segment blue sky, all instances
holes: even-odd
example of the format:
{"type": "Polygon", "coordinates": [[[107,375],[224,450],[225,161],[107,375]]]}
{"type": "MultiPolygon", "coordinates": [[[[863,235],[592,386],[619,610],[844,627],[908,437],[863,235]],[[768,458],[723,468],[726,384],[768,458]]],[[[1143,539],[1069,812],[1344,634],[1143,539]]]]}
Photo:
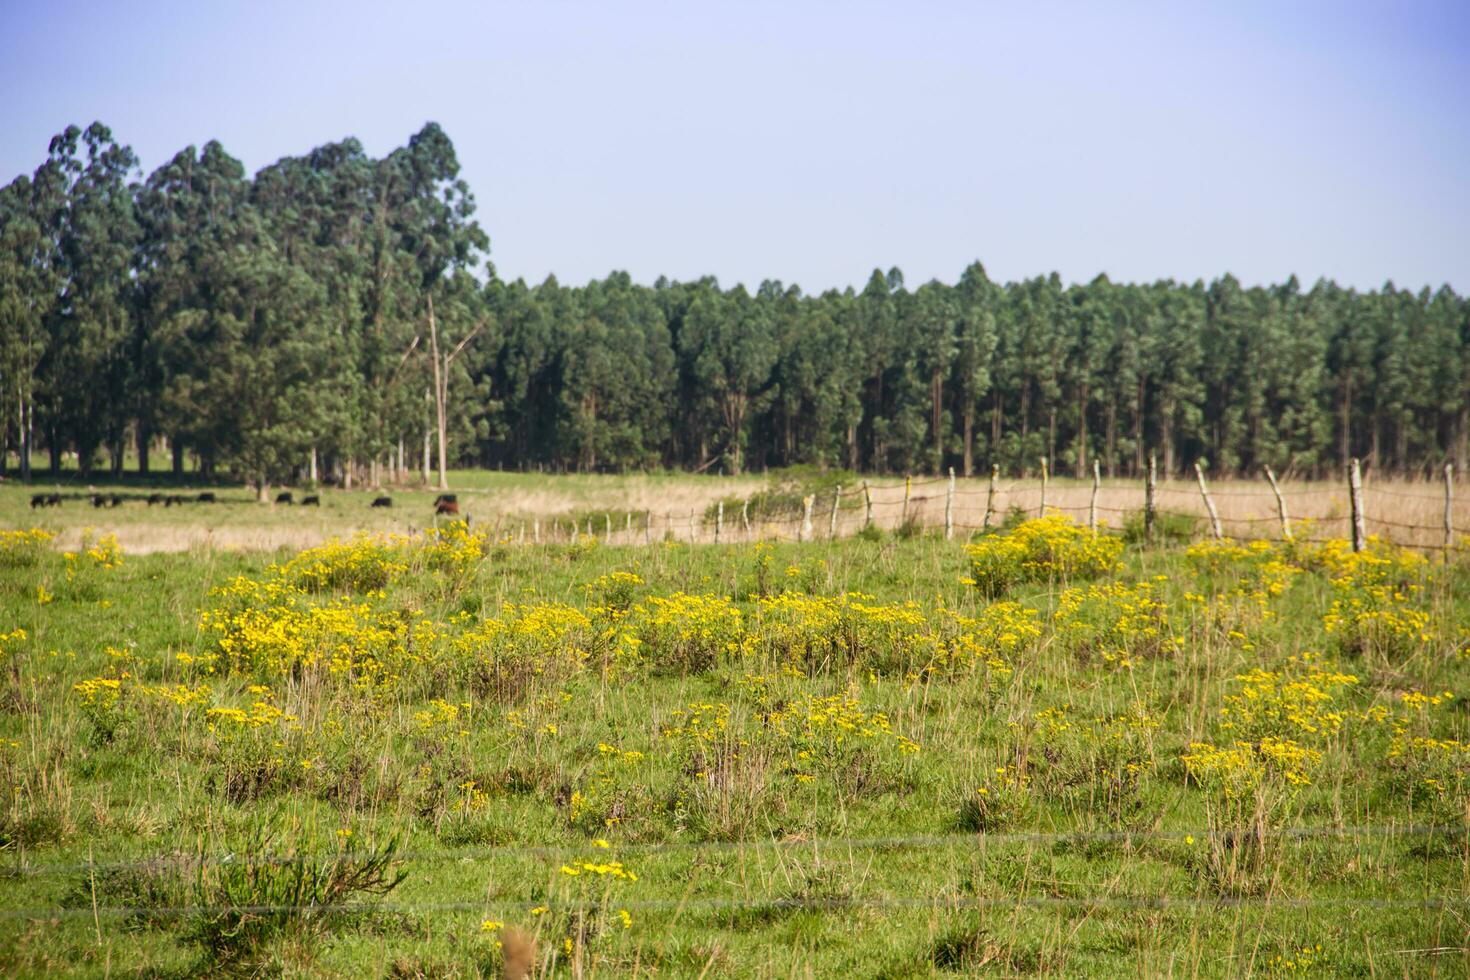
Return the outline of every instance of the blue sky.
{"type": "Polygon", "coordinates": [[[1210,278],[1229,270],[1248,283],[1328,276],[1355,287],[1441,285],[1470,292],[1470,3],[1050,3],[550,2],[450,4],[331,3],[0,3],[0,181],[36,168],[54,131],[101,118],[153,168],[184,146],[217,138],[251,169],[351,134],[378,156],[433,119],[454,139],[502,276],[579,282],[624,268],[640,281],[714,274],[725,284],[778,278],[813,291],[862,283],[873,267],[901,266],[909,283],[953,278],[976,257],[1000,280],[1058,270],[1067,281],[1210,278]]]}

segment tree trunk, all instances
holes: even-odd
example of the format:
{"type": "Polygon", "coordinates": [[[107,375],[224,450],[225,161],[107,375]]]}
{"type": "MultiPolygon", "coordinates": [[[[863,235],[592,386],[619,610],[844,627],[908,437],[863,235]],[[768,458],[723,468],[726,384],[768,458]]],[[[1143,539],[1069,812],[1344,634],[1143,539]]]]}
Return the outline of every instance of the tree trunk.
{"type": "Polygon", "coordinates": [[[1117,402],[1116,396],[1110,396],[1106,416],[1105,450],[1107,462],[1108,476],[1111,479],[1115,477],[1116,456],[1116,436],[1117,402]]]}
{"type": "Polygon", "coordinates": [[[447,385],[447,363],[441,366],[437,336],[437,326],[434,310],[432,294],[428,298],[428,319],[430,328],[435,398],[438,459],[438,489],[446,492],[449,488],[447,477],[447,421],[446,417],[447,385]]]}
{"type": "Polygon", "coordinates": [[[426,488],[429,485],[431,477],[431,434],[430,430],[426,428],[424,432],[422,458],[422,468],[423,482],[426,488]]]}
{"type": "Polygon", "coordinates": [[[18,433],[20,442],[20,473],[22,481],[29,481],[31,476],[31,418],[23,393],[20,397],[20,408],[21,422],[18,433]]]}
{"type": "Polygon", "coordinates": [[[1135,448],[1134,473],[1141,472],[1143,468],[1144,444],[1144,415],[1146,384],[1146,378],[1141,377],[1137,385],[1133,436],[1135,448]]]}
{"type": "Polygon", "coordinates": [[[257,500],[261,503],[270,503],[270,486],[268,478],[262,473],[258,478],[258,489],[257,500]]]}
{"type": "Polygon", "coordinates": [[[963,462],[963,473],[966,478],[970,478],[973,474],[973,440],[974,406],[972,399],[967,401],[963,419],[964,457],[963,462]]]}
{"type": "Polygon", "coordinates": [[[1080,386],[1078,409],[1078,433],[1077,440],[1078,448],[1075,475],[1079,480],[1084,477],[1088,462],[1088,439],[1087,416],[1088,386],[1084,384],[1080,386]]]}
{"type": "Polygon", "coordinates": [[[150,464],[150,451],[152,439],[151,429],[140,422],[137,430],[136,439],[138,458],[138,474],[145,477],[149,474],[150,464]]]}
{"type": "Polygon", "coordinates": [[[172,470],[175,480],[183,478],[185,459],[184,460],[185,448],[183,442],[175,438],[171,444],[172,458],[172,470]]]}
{"type": "Polygon", "coordinates": [[[1164,456],[1164,473],[1166,478],[1171,477],[1174,471],[1173,418],[1173,405],[1167,402],[1163,408],[1161,422],[1161,439],[1164,456]]]}
{"type": "Polygon", "coordinates": [[[943,376],[936,370],[932,376],[931,388],[932,404],[932,412],[931,427],[934,443],[934,458],[935,474],[941,474],[944,456],[943,449],[942,414],[943,376]]]}

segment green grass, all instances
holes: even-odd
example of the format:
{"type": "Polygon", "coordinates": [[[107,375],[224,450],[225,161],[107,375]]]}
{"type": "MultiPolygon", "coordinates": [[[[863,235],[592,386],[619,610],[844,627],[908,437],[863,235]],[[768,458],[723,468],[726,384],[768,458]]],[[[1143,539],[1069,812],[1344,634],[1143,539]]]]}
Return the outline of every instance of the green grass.
{"type": "MultiPolygon", "coordinates": [[[[394,680],[380,685],[300,663],[280,672],[226,657],[207,667],[178,657],[218,653],[217,635],[200,627],[213,590],[238,576],[269,581],[287,553],[204,551],[127,555],[119,568],[47,552],[37,564],[0,568],[0,973],[169,975],[200,971],[335,976],[499,976],[504,955],[495,921],[536,936],[537,976],[1461,975],[1469,968],[1470,838],[1466,835],[1464,757],[1457,768],[1415,769],[1393,754],[1393,723],[1363,721],[1377,708],[1406,720],[1408,735],[1467,741],[1470,570],[1404,564],[1418,589],[1391,607],[1424,612],[1424,640],[1348,642],[1323,619],[1344,589],[1316,567],[1288,575],[1278,594],[1258,591],[1256,566],[1237,559],[1210,569],[1172,548],[1128,548],[1115,580],[1150,584],[1177,644],[1152,641],[1131,626],[1117,637],[1103,629],[1113,607],[1085,606],[1079,617],[1054,619],[1068,584],[1045,579],[1014,586],[1006,597],[1035,612],[1041,635],[945,669],[930,669],[941,609],[981,618],[989,606],[963,579],[970,573],[962,543],[917,537],[813,543],[649,548],[484,543],[471,562],[406,552],[383,592],[349,598],[386,622],[428,623],[394,680]],[[1322,753],[1307,786],[1270,775],[1250,798],[1233,800],[1186,776],[1191,742],[1231,743],[1219,725],[1235,677],[1255,667],[1291,673],[1304,651],[1356,677],[1330,704],[1349,718],[1337,737],[1273,722],[1322,753]],[[302,731],[265,727],[264,739],[231,741],[209,732],[202,708],[188,714],[139,697],[111,712],[88,709],[73,686],[89,678],[126,676],[121,684],[206,686],[216,704],[248,708],[266,683],[302,731]],[[816,761],[788,755],[772,732],[802,699],[847,695],[915,743],[914,754],[883,736],[815,740],[816,761]],[[682,592],[731,598],[751,638],[743,651],[702,657],[701,639],[652,626],[652,614],[611,612],[682,592]],[[838,639],[797,657],[759,596],[862,593],[881,612],[852,634],[792,614],[803,635],[838,639]],[[589,609],[593,624],[560,637],[467,641],[514,605],[589,609]],[[691,705],[730,705],[730,730],[747,740],[678,740],[691,705]],[[641,657],[618,662],[605,638],[644,616],[641,657]],[[638,879],[559,869],[618,860],[638,879]],[[1410,710],[1405,692],[1455,693],[1441,704],[1410,710]],[[1150,717],[1158,727],[1107,736],[1109,722],[1150,717]],[[897,626],[905,603],[916,602],[923,628],[897,626]],[[620,591],[603,576],[635,572],[643,582],[620,591]],[[624,768],[599,745],[643,753],[624,768]],[[435,727],[418,716],[458,708],[453,722],[435,727]]],[[[489,474],[459,484],[501,491],[531,477],[489,474]]],[[[367,676],[367,632],[344,634],[367,676]]],[[[217,505],[276,521],[279,511],[242,502],[217,505]]],[[[333,594],[302,594],[304,606],[331,607],[333,594]]],[[[11,487],[0,501],[23,527],[11,487]]]]}

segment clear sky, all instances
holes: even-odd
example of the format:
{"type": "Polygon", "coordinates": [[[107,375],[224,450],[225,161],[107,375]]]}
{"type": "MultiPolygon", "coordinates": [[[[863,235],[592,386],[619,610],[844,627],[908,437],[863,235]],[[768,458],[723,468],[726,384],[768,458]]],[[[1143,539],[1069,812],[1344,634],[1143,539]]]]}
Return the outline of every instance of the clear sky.
{"type": "Polygon", "coordinates": [[[669,2],[376,3],[88,3],[0,1],[0,181],[35,169],[59,129],[100,119],[152,169],[184,146],[217,138],[250,169],[352,134],[381,156],[433,119],[453,138],[502,276],[578,283],[623,268],[640,281],[714,274],[725,284],[778,278],[813,291],[863,282],[873,267],[901,266],[911,286],[935,276],[950,282],[975,257],[999,280],[1058,270],[1067,281],[1207,278],[1229,271],[1249,283],[1327,276],[1360,288],[1449,284],[1470,292],[1470,4],[1414,2],[1045,3],[669,2]]]}

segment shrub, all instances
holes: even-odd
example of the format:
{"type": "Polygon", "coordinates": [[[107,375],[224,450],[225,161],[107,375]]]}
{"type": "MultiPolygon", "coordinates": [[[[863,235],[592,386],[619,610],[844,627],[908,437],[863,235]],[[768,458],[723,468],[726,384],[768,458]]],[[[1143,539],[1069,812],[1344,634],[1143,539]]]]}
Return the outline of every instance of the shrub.
{"type": "MultiPolygon", "coordinates": [[[[1199,534],[1200,518],[1190,515],[1173,512],[1156,511],[1153,530],[1153,542],[1167,544],[1183,544],[1191,541],[1199,534]]],[[[1147,539],[1145,515],[1143,511],[1132,511],[1124,515],[1123,532],[1124,540],[1131,544],[1145,543],[1147,539]]]]}
{"type": "Polygon", "coordinates": [[[32,567],[38,564],[48,548],[53,536],[47,532],[38,528],[27,530],[0,531],[0,568],[15,568],[32,567]]]}
{"type": "Polygon", "coordinates": [[[1049,515],[1024,522],[1008,532],[988,537],[966,546],[971,565],[971,582],[987,597],[997,597],[1016,584],[1035,581],[1090,579],[1114,571],[1123,544],[1116,539],[1095,535],[1065,516],[1049,515]]]}

